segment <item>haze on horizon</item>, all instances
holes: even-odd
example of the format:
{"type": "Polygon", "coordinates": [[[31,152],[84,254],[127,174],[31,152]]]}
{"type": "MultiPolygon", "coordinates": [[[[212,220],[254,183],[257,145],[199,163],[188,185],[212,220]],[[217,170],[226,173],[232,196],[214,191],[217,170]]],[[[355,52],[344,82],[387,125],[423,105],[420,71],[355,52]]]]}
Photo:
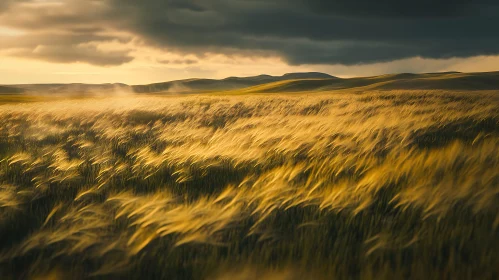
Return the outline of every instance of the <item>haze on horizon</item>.
{"type": "Polygon", "coordinates": [[[247,76],[263,74],[279,75],[289,72],[319,71],[342,77],[365,76],[389,73],[410,72],[415,73],[449,71],[475,72],[499,70],[499,39],[495,30],[499,23],[499,3],[491,0],[398,1],[394,0],[378,1],[375,6],[371,0],[352,1],[342,0],[329,1],[281,0],[264,1],[256,0],[147,0],[143,1],[123,0],[0,0],[0,84],[75,82],[94,83],[117,82],[140,84],[187,78],[221,78],[229,76],[247,76]]]}

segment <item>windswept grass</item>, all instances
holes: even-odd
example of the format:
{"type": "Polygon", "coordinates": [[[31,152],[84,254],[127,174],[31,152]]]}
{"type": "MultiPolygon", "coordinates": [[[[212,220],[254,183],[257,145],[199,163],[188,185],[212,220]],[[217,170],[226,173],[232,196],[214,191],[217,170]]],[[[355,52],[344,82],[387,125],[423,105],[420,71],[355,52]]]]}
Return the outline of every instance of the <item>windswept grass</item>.
{"type": "Polygon", "coordinates": [[[497,279],[499,273],[499,95],[489,92],[461,93],[430,91],[385,91],[379,92],[303,95],[133,97],[86,99],[0,106],[0,274],[3,279],[50,277],[57,279],[98,278],[168,279],[497,279]]]}

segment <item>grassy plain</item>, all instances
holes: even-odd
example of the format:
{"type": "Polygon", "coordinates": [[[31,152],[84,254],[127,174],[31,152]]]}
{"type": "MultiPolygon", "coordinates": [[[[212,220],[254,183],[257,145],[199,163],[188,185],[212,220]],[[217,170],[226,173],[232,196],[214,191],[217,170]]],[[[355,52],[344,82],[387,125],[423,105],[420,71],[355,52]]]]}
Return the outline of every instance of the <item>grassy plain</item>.
{"type": "Polygon", "coordinates": [[[391,90],[343,91],[288,94],[246,94],[166,96],[138,96],[30,102],[10,102],[0,106],[0,274],[3,279],[68,279],[91,278],[100,279],[321,279],[497,279],[499,275],[499,96],[496,91],[391,90]]]}

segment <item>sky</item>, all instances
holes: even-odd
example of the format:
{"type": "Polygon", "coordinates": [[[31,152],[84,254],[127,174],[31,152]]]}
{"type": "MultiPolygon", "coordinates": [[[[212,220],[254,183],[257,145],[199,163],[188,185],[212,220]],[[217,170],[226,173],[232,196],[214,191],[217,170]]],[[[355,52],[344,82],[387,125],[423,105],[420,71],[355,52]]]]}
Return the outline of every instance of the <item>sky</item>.
{"type": "Polygon", "coordinates": [[[415,73],[451,71],[472,72],[499,71],[499,1],[495,0],[328,0],[79,0],[0,0],[0,84],[47,83],[113,83],[142,84],[188,78],[222,78],[230,76],[247,76],[263,74],[280,75],[291,72],[318,71],[341,77],[368,76],[392,73],[411,72],[415,73]]]}

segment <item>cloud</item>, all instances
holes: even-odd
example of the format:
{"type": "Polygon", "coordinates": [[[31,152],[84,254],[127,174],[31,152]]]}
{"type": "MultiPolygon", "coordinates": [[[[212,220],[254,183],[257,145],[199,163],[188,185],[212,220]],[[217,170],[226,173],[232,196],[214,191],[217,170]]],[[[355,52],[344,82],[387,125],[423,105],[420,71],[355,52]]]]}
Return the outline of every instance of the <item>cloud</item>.
{"type": "Polygon", "coordinates": [[[338,0],[329,1],[313,0],[275,0],[271,1],[251,0],[208,0],[204,1],[184,0],[180,6],[178,1],[145,0],[140,2],[129,0],[109,0],[109,5],[115,7],[115,12],[122,14],[126,11],[135,17],[126,23],[126,28],[139,35],[151,44],[191,53],[216,52],[226,53],[249,50],[257,50],[279,55],[292,64],[343,64],[348,65],[389,61],[411,57],[437,58],[466,57],[480,55],[490,55],[499,53],[499,40],[495,28],[499,23],[499,5],[489,0],[435,0],[410,1],[390,0],[373,1],[367,0],[356,1],[338,0]]]}
{"type": "MultiPolygon", "coordinates": [[[[459,16],[464,15],[477,8],[477,5],[473,4],[471,0],[425,0],[411,1],[389,0],[369,1],[371,0],[355,0],[357,1],[341,0],[326,1],[318,0],[304,0],[302,1],[314,11],[320,14],[327,14],[354,17],[373,17],[408,18],[431,18],[459,16]]],[[[488,1],[482,1],[483,4],[488,1]]]]}
{"type": "Polygon", "coordinates": [[[2,0],[4,1],[0,1],[0,14],[8,9],[10,5],[11,5],[13,1],[11,0],[2,0]]]}
{"type": "Polygon", "coordinates": [[[165,59],[161,60],[162,59],[156,61],[162,64],[185,64],[189,65],[198,63],[198,61],[193,59],[165,59]]]}
{"type": "Polygon", "coordinates": [[[83,45],[75,46],[72,45],[68,46],[57,46],[38,45],[34,50],[26,49],[13,51],[13,54],[20,57],[31,58],[60,63],[70,63],[85,62],[93,65],[104,66],[109,66],[120,65],[132,61],[133,57],[129,55],[127,51],[102,51],[93,46],[81,46],[83,45]]]}
{"type": "MultiPolygon", "coordinates": [[[[31,40],[54,49],[70,46],[75,51],[81,43],[122,40],[118,33],[130,34],[145,45],[183,54],[194,54],[201,58],[205,53],[266,55],[282,57],[289,65],[315,64],[332,64],[353,65],[385,62],[414,57],[437,59],[499,54],[499,37],[495,29],[499,24],[499,4],[494,0],[381,0],[377,1],[365,0],[352,1],[348,0],[153,0],[91,0],[87,1],[65,0],[56,5],[41,4],[33,0],[17,1],[9,0],[0,5],[0,10],[10,4],[10,8],[0,18],[0,24],[28,31],[31,40]],[[51,40],[62,43],[49,44],[51,40]]],[[[81,52],[74,51],[74,59],[96,64],[95,58],[103,57],[98,49],[87,49],[81,52]],[[97,53],[93,56],[88,53],[92,51],[97,53]]],[[[42,59],[46,55],[54,60],[56,55],[48,52],[34,57],[42,59]]],[[[117,59],[116,63],[129,61],[130,53],[123,54],[125,59],[117,59]]],[[[26,38],[8,46],[27,44],[26,38]]]]}
{"type": "Polygon", "coordinates": [[[82,1],[72,0],[57,1],[59,0],[46,1],[24,0],[20,1],[10,0],[1,6],[5,12],[0,15],[0,26],[5,26],[22,31],[20,36],[0,36],[0,49],[14,56],[60,63],[68,63],[81,62],[101,66],[114,66],[130,62],[135,58],[131,56],[132,49],[99,49],[100,44],[112,43],[116,45],[125,44],[131,41],[133,37],[119,33],[113,26],[117,25],[118,21],[110,21],[107,17],[109,9],[103,1],[97,0],[82,1]]]}
{"type": "Polygon", "coordinates": [[[113,42],[122,43],[127,42],[127,38],[119,38],[109,35],[100,35],[92,33],[74,33],[62,34],[49,32],[45,33],[33,34],[29,33],[17,36],[10,36],[0,37],[0,49],[6,50],[13,56],[35,59],[59,63],[68,63],[81,62],[101,66],[111,66],[120,65],[131,61],[135,58],[131,54],[131,50],[105,50],[98,48],[99,44],[103,44],[107,42],[113,42]]]}

